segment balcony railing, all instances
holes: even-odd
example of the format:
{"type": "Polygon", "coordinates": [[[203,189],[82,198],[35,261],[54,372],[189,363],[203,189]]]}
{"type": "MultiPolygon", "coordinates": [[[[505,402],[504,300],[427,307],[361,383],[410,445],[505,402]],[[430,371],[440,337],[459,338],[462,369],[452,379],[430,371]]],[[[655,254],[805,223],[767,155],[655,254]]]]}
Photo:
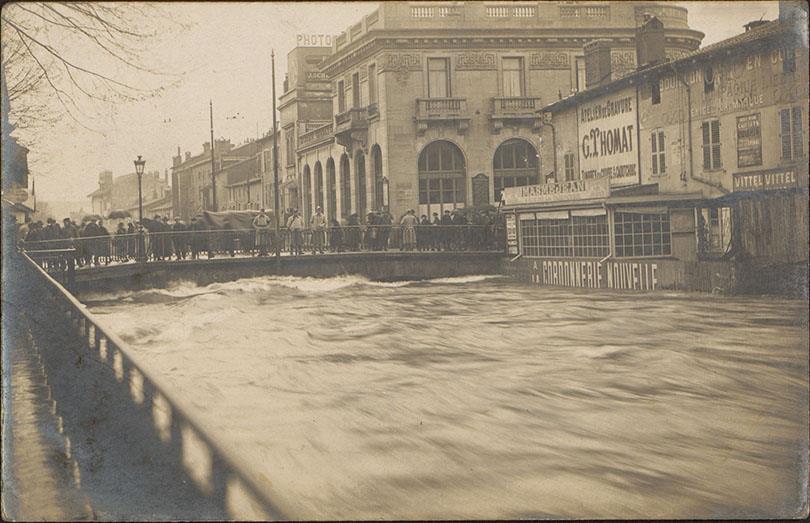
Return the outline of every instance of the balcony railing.
{"type": "Polygon", "coordinates": [[[493,132],[499,133],[503,126],[505,121],[531,121],[533,128],[539,128],[542,121],[537,112],[542,106],[540,97],[493,97],[491,118],[493,126],[493,132]]]}
{"type": "Polygon", "coordinates": [[[365,143],[365,136],[368,126],[368,107],[356,107],[335,116],[335,133],[336,142],[341,145],[348,146],[354,141],[365,143]]]}
{"type": "Polygon", "coordinates": [[[299,148],[303,148],[324,142],[330,141],[334,139],[334,128],[333,123],[330,122],[325,125],[300,135],[299,140],[299,148]]]}
{"type": "Polygon", "coordinates": [[[418,98],[416,115],[415,119],[417,123],[417,131],[420,135],[425,132],[431,123],[436,123],[451,122],[456,123],[459,133],[464,133],[468,127],[470,119],[467,108],[467,102],[465,98],[451,97],[446,98],[418,98]]]}

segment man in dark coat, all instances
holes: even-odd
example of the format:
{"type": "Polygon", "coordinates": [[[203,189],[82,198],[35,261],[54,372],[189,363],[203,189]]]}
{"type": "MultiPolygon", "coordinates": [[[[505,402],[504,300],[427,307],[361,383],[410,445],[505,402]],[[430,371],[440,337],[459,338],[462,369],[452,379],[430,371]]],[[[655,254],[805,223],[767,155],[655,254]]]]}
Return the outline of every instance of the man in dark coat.
{"type": "Polygon", "coordinates": [[[452,213],[453,232],[451,241],[455,250],[464,250],[468,242],[467,233],[466,220],[463,213],[459,209],[455,209],[452,213]]]}
{"type": "Polygon", "coordinates": [[[359,249],[360,237],[360,227],[359,218],[356,213],[352,213],[347,219],[346,242],[348,251],[356,251],[359,249]]]}
{"type": "Polygon", "coordinates": [[[441,219],[441,244],[443,250],[450,250],[452,243],[452,226],[453,222],[452,217],[449,210],[445,210],[443,215],[441,219]]]}
{"type": "Polygon", "coordinates": [[[387,251],[389,239],[393,222],[393,217],[386,209],[378,213],[379,228],[377,242],[378,240],[378,250],[387,251]]]}
{"type": "Polygon", "coordinates": [[[187,228],[185,224],[183,224],[179,217],[175,217],[175,222],[172,226],[174,251],[177,260],[185,259],[186,253],[186,247],[187,241],[186,234],[187,228]]]}
{"type": "Polygon", "coordinates": [[[96,223],[96,219],[91,219],[85,226],[81,235],[83,239],[82,242],[84,249],[85,259],[87,264],[99,264],[97,257],[97,251],[95,243],[96,239],[100,235],[100,231],[96,223]]]}

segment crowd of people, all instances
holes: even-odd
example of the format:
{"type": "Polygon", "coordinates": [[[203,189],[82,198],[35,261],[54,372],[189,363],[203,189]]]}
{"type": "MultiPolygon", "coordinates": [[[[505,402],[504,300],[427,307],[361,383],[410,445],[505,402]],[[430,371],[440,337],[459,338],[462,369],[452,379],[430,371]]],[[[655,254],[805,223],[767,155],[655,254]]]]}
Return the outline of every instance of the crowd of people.
{"type": "Polygon", "coordinates": [[[74,249],[77,266],[99,265],[138,259],[142,248],[144,259],[151,261],[197,259],[201,256],[211,258],[218,254],[266,256],[277,248],[295,255],[302,255],[306,250],[318,255],[325,252],[384,251],[391,249],[420,251],[503,250],[503,221],[496,211],[455,209],[418,217],[412,208],[397,220],[386,210],[369,212],[362,221],[356,213],[348,216],[344,223],[326,217],[318,206],[307,223],[298,209],[286,209],[280,222],[280,235],[275,234],[275,220],[263,209],[254,216],[249,226],[238,226],[226,217],[219,227],[208,222],[203,215],[195,216],[187,223],[180,219],[157,215],[143,221],[144,235],[139,234],[140,222],[127,219],[118,221],[111,232],[100,217],[88,216],[79,224],[66,217],[61,224],[49,217],[43,225],[42,221],[23,223],[17,230],[18,243],[27,250],[46,251],[64,249],[74,249]]]}

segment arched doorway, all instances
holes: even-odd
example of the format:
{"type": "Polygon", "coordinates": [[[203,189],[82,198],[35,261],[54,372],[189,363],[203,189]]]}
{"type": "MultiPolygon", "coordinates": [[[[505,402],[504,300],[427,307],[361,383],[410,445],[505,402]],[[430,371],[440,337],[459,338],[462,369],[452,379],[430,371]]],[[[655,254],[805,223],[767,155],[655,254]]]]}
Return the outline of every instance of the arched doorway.
{"type": "Polygon", "coordinates": [[[309,219],[311,215],[312,187],[311,175],[309,166],[305,164],[303,171],[303,205],[302,212],[305,223],[309,223],[309,219]]]}
{"type": "Polygon", "coordinates": [[[327,215],[330,220],[337,218],[337,194],[335,170],[335,165],[333,159],[330,157],[327,161],[326,165],[327,179],[327,215]]]}
{"type": "Polygon", "coordinates": [[[505,188],[540,184],[540,174],[539,157],[533,145],[525,140],[519,139],[510,139],[501,144],[496,150],[493,161],[494,191],[495,202],[499,202],[501,198],[501,191],[505,188]]]}
{"type": "Polygon", "coordinates": [[[364,221],[367,211],[366,184],[365,159],[364,154],[361,150],[358,150],[355,156],[355,168],[356,204],[357,215],[364,221]]]}
{"type": "Polygon", "coordinates": [[[314,186],[315,198],[315,206],[320,207],[323,212],[324,206],[324,193],[323,174],[322,165],[320,161],[316,161],[314,168],[314,180],[315,188],[314,186]]]}
{"type": "Polygon", "coordinates": [[[351,213],[351,203],[352,199],[351,194],[350,167],[350,162],[347,154],[344,153],[341,157],[340,162],[340,175],[341,198],[341,212],[344,219],[348,217],[351,213]]]}
{"type": "Polygon", "coordinates": [[[371,154],[373,172],[374,194],[374,200],[373,204],[375,209],[382,209],[385,205],[383,189],[383,177],[382,154],[379,145],[375,145],[372,147],[371,154]]]}
{"type": "Polygon", "coordinates": [[[419,214],[430,216],[435,212],[441,215],[444,211],[464,207],[466,200],[466,166],[462,152],[456,145],[448,141],[440,140],[428,144],[421,152],[418,160],[419,182],[419,214]]]}

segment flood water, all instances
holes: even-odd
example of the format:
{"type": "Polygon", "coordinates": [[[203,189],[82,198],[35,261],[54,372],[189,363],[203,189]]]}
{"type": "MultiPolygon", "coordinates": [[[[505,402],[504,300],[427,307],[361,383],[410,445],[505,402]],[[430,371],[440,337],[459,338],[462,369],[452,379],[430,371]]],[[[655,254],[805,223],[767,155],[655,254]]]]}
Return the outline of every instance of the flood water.
{"type": "Polygon", "coordinates": [[[267,477],[299,518],[500,518],[775,517],[797,515],[806,501],[808,382],[807,303],[770,298],[734,298],[671,293],[618,293],[530,287],[498,277],[470,277],[420,282],[376,283],[355,276],[317,280],[288,277],[263,277],[201,287],[181,283],[168,289],[84,297],[94,313],[130,344],[137,357],[169,390],[184,398],[207,429],[267,477]]]}

